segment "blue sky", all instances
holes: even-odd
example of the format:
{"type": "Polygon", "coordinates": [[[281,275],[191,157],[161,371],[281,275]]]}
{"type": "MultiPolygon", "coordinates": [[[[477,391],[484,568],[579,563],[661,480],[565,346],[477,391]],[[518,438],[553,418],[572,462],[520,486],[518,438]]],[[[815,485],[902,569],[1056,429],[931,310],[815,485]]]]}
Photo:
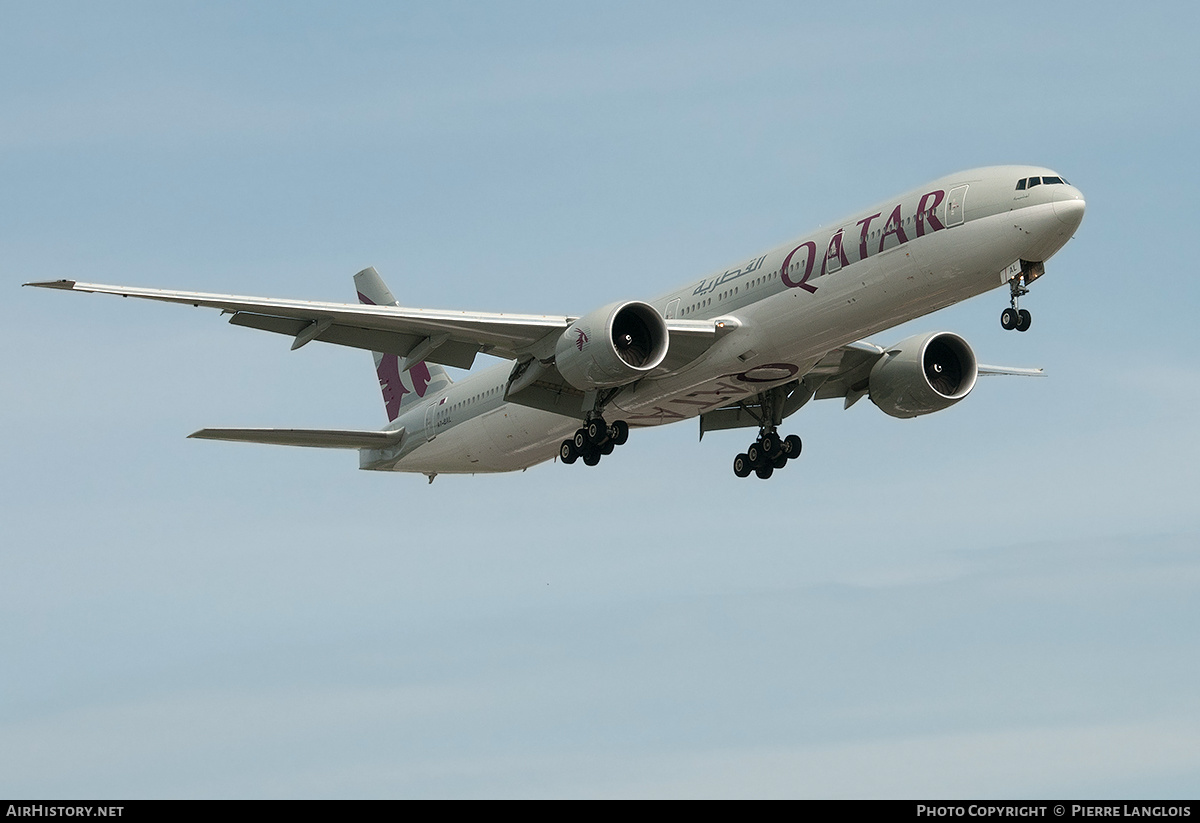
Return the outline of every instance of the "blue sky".
{"type": "Polygon", "coordinates": [[[0,794],[49,797],[636,796],[1194,797],[1200,769],[1198,459],[1193,217],[1197,212],[1197,11],[1186,4],[1007,4],[990,9],[864,3],[821,12],[786,4],[301,4],[5,4],[0,40],[0,266],[4,277],[0,605],[0,794]],[[352,301],[351,273],[375,264],[405,305],[578,314],[615,299],[647,297],[954,169],[1010,162],[1045,164],[1065,174],[1089,199],[1086,221],[1026,300],[1035,324],[1024,336],[999,330],[999,290],[881,336],[880,344],[933,328],[963,333],[984,362],[1047,367],[1048,380],[983,380],[968,400],[938,415],[900,422],[862,405],[812,404],[785,424],[805,438],[804,458],[766,483],[734,479],[729,466],[746,433],[716,432],[697,445],[695,423],[642,432],[594,470],[548,463],[517,475],[438,478],[358,472],[353,454],[186,441],[202,425],[377,427],[386,422],[368,355],[227,327],[215,312],[25,289],[19,283],[52,278],[352,301]]]}

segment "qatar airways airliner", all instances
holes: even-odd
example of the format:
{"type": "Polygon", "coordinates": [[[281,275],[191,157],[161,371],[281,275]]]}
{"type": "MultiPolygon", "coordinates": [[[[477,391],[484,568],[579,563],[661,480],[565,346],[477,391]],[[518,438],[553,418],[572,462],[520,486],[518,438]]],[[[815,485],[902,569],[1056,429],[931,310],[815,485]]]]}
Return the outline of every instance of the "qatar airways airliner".
{"type": "Polygon", "coordinates": [[[701,438],[706,431],[743,427],[758,430],[755,440],[732,460],[735,474],[767,479],[801,453],[801,439],[777,431],[783,420],[813,399],[842,398],[847,408],[865,396],[889,416],[907,418],[939,411],[967,397],[981,374],[1038,375],[1041,370],[981,366],[966,339],[949,332],[920,333],[883,348],[862,339],[992,289],[1007,289],[1008,305],[1000,316],[1004,329],[1027,332],[1033,319],[1018,301],[1077,230],[1086,211],[1082,193],[1058,173],[1039,166],[1001,166],[969,170],[937,179],[776,247],[760,252],[648,301],[619,300],[577,317],[402,308],[373,267],[354,275],[359,303],[330,303],[103,285],[64,280],[26,284],[45,288],[113,294],[220,309],[235,324],[291,336],[293,350],[314,341],[372,350],[389,422],[381,431],[205,428],[190,437],[298,446],[358,449],[362,469],[437,474],[513,471],[552,459],[594,465],[629,439],[631,429],[698,418],[701,438]],[[469,369],[480,352],[505,361],[453,383],[443,366],[469,369]]]}

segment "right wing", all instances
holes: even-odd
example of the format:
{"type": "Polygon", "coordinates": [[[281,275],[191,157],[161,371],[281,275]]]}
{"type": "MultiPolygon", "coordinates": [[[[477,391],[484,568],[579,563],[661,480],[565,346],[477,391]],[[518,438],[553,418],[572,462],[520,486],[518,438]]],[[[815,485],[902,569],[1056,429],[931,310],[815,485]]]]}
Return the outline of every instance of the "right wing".
{"type": "Polygon", "coordinates": [[[232,315],[230,323],[293,336],[293,349],[314,340],[407,357],[416,352],[418,359],[468,369],[479,351],[512,360],[527,354],[541,355],[547,345],[551,354],[556,340],[574,319],[567,316],[528,315],[423,309],[268,298],[107,285],[63,280],[24,284],[31,286],[81,292],[110,294],[219,309],[232,315]]]}
{"type": "MultiPolygon", "coordinates": [[[[321,302],[108,285],[62,280],[26,283],[30,286],[80,292],[109,294],[218,309],[232,315],[229,323],[292,336],[294,349],[314,340],[398,356],[413,361],[425,361],[469,369],[480,352],[506,359],[546,361],[553,357],[557,339],[577,317],[562,315],[533,315],[406,308],[398,306],[321,302]]],[[[679,368],[699,356],[716,338],[716,321],[667,320],[671,340],[665,368],[679,368]]]]}
{"type": "Polygon", "coordinates": [[[189,438],[322,448],[359,449],[383,449],[399,445],[405,437],[405,428],[388,431],[289,429],[271,428],[205,428],[190,434],[189,438]]]}

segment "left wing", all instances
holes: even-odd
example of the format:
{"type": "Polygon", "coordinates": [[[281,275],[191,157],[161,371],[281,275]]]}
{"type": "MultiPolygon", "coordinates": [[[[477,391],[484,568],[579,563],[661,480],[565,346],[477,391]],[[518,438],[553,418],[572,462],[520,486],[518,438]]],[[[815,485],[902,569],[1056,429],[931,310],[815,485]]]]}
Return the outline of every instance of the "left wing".
{"type": "MultiPolygon", "coordinates": [[[[884,348],[866,341],[857,341],[838,348],[826,354],[802,377],[756,398],[748,398],[733,404],[703,413],[700,417],[700,437],[707,431],[758,426],[769,418],[785,418],[813,399],[843,399],[847,409],[868,393],[870,376],[873,366],[888,352],[884,348]]],[[[976,364],[979,376],[1011,376],[1042,377],[1046,374],[1042,368],[1019,368],[976,364]]]]}
{"type": "Polygon", "coordinates": [[[1043,368],[1024,368],[1008,367],[987,365],[980,363],[977,367],[979,376],[1014,376],[1045,377],[1046,375],[1043,368]]]}
{"type": "MultiPolygon", "coordinates": [[[[815,387],[814,399],[827,399],[844,398],[847,409],[867,393],[867,380],[875,363],[887,352],[884,348],[865,341],[859,341],[836,349],[821,359],[805,377],[804,381],[815,387]]],[[[977,371],[980,376],[998,375],[1039,377],[1046,376],[1042,368],[1018,368],[977,364],[977,371]]]]}

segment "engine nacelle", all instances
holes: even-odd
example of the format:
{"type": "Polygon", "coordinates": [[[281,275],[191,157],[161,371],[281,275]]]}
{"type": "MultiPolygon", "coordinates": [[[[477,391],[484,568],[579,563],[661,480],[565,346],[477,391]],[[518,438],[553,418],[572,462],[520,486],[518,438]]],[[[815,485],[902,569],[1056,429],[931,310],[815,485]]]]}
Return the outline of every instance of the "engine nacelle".
{"type": "Polygon", "coordinates": [[[912,336],[889,348],[872,369],[869,376],[869,395],[873,403],[888,415],[900,418],[909,418],[942,410],[965,398],[973,388],[978,376],[977,360],[970,346],[961,336],[946,332],[939,332],[912,336]]]}
{"type": "Polygon", "coordinates": [[[559,372],[568,383],[582,391],[625,385],[643,376],[661,363],[667,354],[669,337],[665,322],[656,310],[646,303],[631,301],[611,304],[596,310],[572,323],[556,344],[555,361],[559,372]]]}

